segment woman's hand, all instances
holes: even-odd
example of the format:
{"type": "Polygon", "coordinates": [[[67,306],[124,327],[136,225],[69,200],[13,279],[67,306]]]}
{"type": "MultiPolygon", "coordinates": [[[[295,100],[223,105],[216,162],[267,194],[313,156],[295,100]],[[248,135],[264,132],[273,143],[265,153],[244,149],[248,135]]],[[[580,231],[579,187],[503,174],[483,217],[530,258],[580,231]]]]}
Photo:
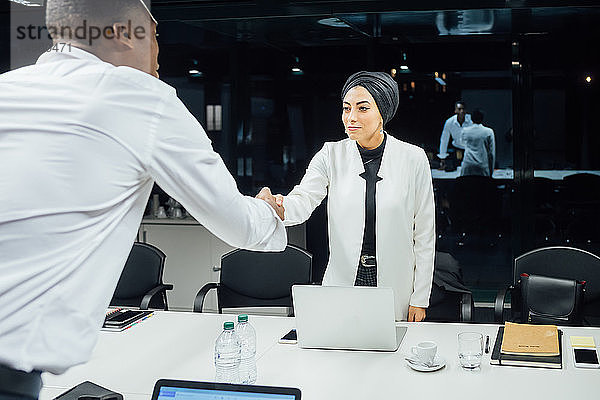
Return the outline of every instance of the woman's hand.
{"type": "Polygon", "coordinates": [[[269,188],[267,187],[263,187],[260,192],[256,196],[256,198],[260,199],[268,203],[276,212],[279,217],[283,222],[284,218],[285,209],[282,205],[282,201],[283,197],[280,195],[276,195],[281,197],[279,204],[276,200],[276,196],[273,196],[269,188]]]}
{"type": "Polygon", "coordinates": [[[283,206],[283,195],[279,194],[275,194],[277,195],[274,195],[275,199],[277,205],[282,206],[283,206]]]}
{"type": "Polygon", "coordinates": [[[408,315],[408,322],[420,322],[424,320],[426,316],[426,308],[415,307],[413,306],[409,306],[408,315]]]}

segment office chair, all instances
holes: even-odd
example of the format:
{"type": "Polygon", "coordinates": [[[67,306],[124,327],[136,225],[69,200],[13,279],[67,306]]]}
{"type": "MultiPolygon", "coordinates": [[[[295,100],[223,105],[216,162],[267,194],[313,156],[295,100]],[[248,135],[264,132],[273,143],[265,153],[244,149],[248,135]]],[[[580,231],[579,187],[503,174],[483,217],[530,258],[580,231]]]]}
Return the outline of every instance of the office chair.
{"type": "Polygon", "coordinates": [[[142,309],[154,308],[168,310],[166,291],[173,289],[173,285],[162,283],[166,255],[161,250],[154,246],[146,243],[135,242],[132,248],[112,298],[111,302],[111,306],[121,306],[138,307],[142,309]]]}
{"type": "Polygon", "coordinates": [[[508,288],[502,289],[498,292],[495,302],[495,321],[502,324],[505,319],[504,308],[506,293],[511,293],[511,305],[507,320],[522,321],[523,317],[521,312],[523,305],[520,286],[521,274],[527,274],[540,275],[546,277],[567,279],[575,281],[585,281],[585,296],[582,310],[584,321],[592,326],[600,323],[600,257],[580,249],[571,247],[553,246],[533,250],[518,257],[514,260],[513,277],[513,282],[508,288]]]}
{"type": "Polygon", "coordinates": [[[440,252],[436,252],[433,282],[430,297],[430,303],[426,315],[426,321],[439,322],[471,322],[473,318],[473,312],[474,308],[473,299],[471,292],[463,283],[461,268],[457,260],[448,253],[440,252]]]}
{"type": "Polygon", "coordinates": [[[222,313],[222,308],[255,307],[289,307],[291,316],[293,311],[291,295],[291,286],[295,284],[310,284],[312,279],[312,255],[306,251],[294,245],[288,245],[283,252],[257,252],[239,249],[234,250],[222,256],[220,282],[207,284],[202,287],[196,296],[193,308],[193,312],[202,312],[205,296],[212,289],[217,289],[218,312],[222,313]]]}

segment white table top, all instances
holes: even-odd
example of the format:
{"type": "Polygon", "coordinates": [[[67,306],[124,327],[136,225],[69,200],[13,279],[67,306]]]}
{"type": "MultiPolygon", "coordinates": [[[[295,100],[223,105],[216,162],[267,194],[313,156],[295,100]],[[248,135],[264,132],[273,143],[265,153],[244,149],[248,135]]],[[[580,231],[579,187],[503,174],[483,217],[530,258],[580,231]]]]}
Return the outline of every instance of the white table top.
{"type": "MultiPolygon", "coordinates": [[[[596,170],[534,170],[534,177],[542,177],[554,180],[561,180],[566,176],[581,173],[586,173],[600,175],[600,171],[596,170]]],[[[431,171],[433,179],[455,179],[460,176],[461,167],[458,167],[457,170],[450,172],[442,171],[444,170],[432,169],[431,171]]],[[[514,171],[511,169],[495,169],[492,176],[495,179],[499,179],[512,180],[514,176],[514,171]]]]}
{"type": "MultiPolygon", "coordinates": [[[[90,362],[72,368],[62,375],[43,374],[44,389],[39,399],[53,398],[56,392],[45,389],[63,388],[60,394],[67,389],[87,380],[127,395],[141,394],[149,397],[156,381],[162,378],[213,381],[215,373],[214,366],[214,342],[222,330],[224,321],[234,321],[237,315],[225,314],[206,314],[156,311],[152,317],[122,332],[101,332],[90,362]]],[[[294,326],[294,318],[260,316],[250,316],[250,320],[257,331],[257,361],[278,341],[281,332],[286,332],[294,326]]]]}
{"type": "MultiPolygon", "coordinates": [[[[257,332],[257,362],[258,378],[256,384],[263,385],[300,387],[304,399],[345,399],[419,398],[462,399],[484,396],[486,400],[497,399],[505,400],[511,392],[514,398],[541,399],[597,399],[600,386],[600,371],[574,368],[568,339],[570,335],[594,336],[596,343],[600,343],[600,328],[563,328],[563,370],[557,370],[489,365],[490,354],[485,354],[479,371],[465,371],[459,366],[457,355],[457,333],[467,331],[474,331],[489,335],[492,347],[498,325],[422,323],[401,323],[409,328],[399,350],[395,353],[305,349],[301,349],[294,345],[278,344],[276,340],[294,326],[294,319],[283,317],[249,316],[257,332]],[[446,360],[446,366],[439,371],[425,373],[414,371],[407,366],[403,356],[409,352],[410,347],[423,340],[434,340],[438,345],[438,354],[446,360]]],[[[149,399],[156,379],[163,378],[212,381],[214,377],[213,346],[224,321],[234,319],[232,315],[156,312],[155,316],[123,332],[102,332],[92,357],[88,363],[73,368],[61,376],[43,375],[44,385],[39,399],[49,399],[84,381],[89,380],[124,394],[126,400],[149,399]]]]}

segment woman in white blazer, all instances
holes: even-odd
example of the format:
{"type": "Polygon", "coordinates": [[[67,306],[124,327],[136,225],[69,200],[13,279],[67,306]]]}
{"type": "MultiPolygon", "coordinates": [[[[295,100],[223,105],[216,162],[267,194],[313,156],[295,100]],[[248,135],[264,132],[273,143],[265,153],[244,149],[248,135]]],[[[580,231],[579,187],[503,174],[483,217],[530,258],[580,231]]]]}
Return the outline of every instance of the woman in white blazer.
{"type": "Polygon", "coordinates": [[[330,254],[322,285],[350,286],[355,285],[390,287],[394,289],[396,320],[420,321],[424,319],[429,302],[433,274],[435,249],[434,202],[431,174],[427,157],[422,149],[394,138],[384,131],[384,126],[395,114],[399,99],[397,83],[386,73],[359,72],[349,77],[342,91],[342,120],[348,138],[335,142],[327,142],[311,161],[301,182],[286,196],[276,195],[277,202],[285,207],[284,225],[295,225],[306,221],[324,198],[328,196],[328,226],[330,254]]]}

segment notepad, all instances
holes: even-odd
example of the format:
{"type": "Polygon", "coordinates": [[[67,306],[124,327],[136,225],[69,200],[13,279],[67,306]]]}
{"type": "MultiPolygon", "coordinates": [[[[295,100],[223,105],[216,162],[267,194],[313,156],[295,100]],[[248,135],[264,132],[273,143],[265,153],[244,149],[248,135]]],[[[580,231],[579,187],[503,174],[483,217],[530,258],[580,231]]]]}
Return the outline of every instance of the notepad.
{"type": "Polygon", "coordinates": [[[580,336],[570,336],[570,338],[571,346],[575,348],[596,348],[594,337],[580,336]]]}
{"type": "Polygon", "coordinates": [[[560,354],[558,334],[558,328],[554,325],[539,325],[519,324],[507,322],[505,325],[504,337],[502,342],[501,351],[504,354],[542,356],[555,356],[560,354]]]}
{"type": "Polygon", "coordinates": [[[552,356],[526,355],[503,354],[501,351],[501,347],[503,340],[504,330],[506,328],[500,325],[493,350],[490,361],[490,364],[495,365],[502,365],[526,367],[533,367],[557,369],[562,369],[562,348],[561,343],[562,331],[558,329],[559,354],[552,356]]]}

